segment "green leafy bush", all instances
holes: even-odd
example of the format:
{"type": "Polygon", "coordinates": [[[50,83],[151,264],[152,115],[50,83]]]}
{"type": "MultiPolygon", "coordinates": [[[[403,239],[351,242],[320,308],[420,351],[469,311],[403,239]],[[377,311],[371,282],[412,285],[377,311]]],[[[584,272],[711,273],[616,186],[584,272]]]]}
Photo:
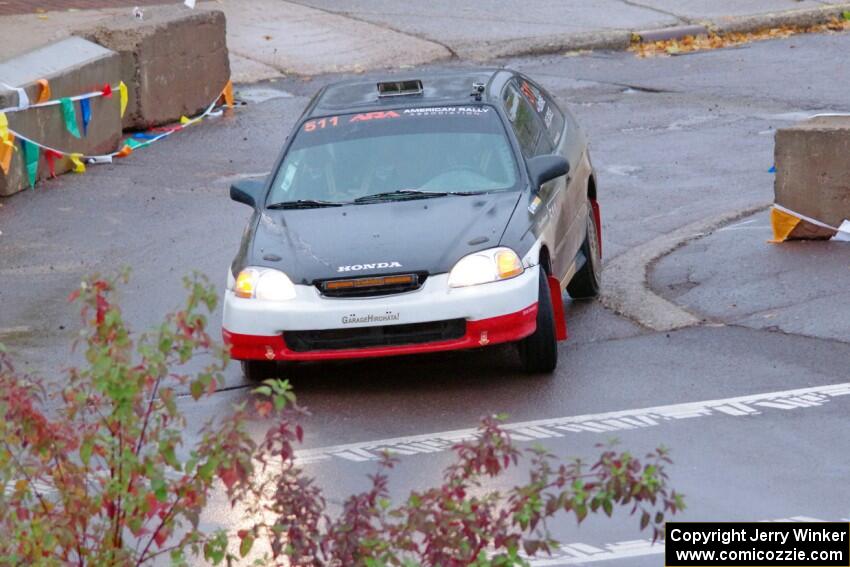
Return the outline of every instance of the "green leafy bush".
{"type": "Polygon", "coordinates": [[[659,538],[665,515],[682,509],[682,498],[668,487],[665,466],[671,461],[661,449],[640,460],[606,446],[595,463],[561,462],[540,448],[530,450],[528,481],[504,493],[487,489],[487,483],[523,458],[495,417],[484,418],[477,439],[455,446],[456,459],[435,488],[412,492],[404,502],[393,505],[388,496],[388,472],[396,461],[386,454],[367,491],[347,498],[340,513],[331,514],[319,486],[298,466],[294,448],[301,440],[300,409],[287,382],[272,379],[257,388],[250,402],[235,406],[231,414],[203,425],[194,445],[188,446],[185,417],[177,400],[178,391],[188,389],[194,401],[214,394],[222,382],[229,354],[207,334],[207,316],[216,308],[217,294],[203,276],[187,278],[188,298],[183,308],[167,317],[161,326],[135,339],[112,300],[119,279],[89,278],[69,298],[80,305],[83,325],[77,347],[84,349],[86,366],[70,370],[66,388],[49,395],[40,381],[16,371],[7,355],[0,353],[0,480],[5,488],[0,497],[0,565],[139,565],[161,560],[179,565],[199,560],[230,564],[262,556],[263,565],[522,565],[524,554],[546,553],[556,545],[546,529],[546,521],[559,513],[572,513],[579,522],[595,511],[611,515],[616,507],[626,507],[659,538]],[[230,531],[204,529],[199,519],[213,495],[223,493],[246,522],[230,531]],[[246,426],[249,416],[262,417],[270,425],[263,439],[253,440],[246,426]],[[188,363],[201,353],[212,362],[199,371],[187,372],[188,363]]]}

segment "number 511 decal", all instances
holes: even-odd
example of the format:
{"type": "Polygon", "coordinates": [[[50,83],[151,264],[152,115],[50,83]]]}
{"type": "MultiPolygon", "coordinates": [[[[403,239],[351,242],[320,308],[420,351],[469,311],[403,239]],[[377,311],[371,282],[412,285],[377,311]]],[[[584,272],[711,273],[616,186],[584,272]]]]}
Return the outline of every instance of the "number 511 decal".
{"type": "Polygon", "coordinates": [[[330,118],[323,118],[315,120],[310,120],[304,124],[304,132],[310,132],[314,131],[318,129],[323,129],[327,127],[336,127],[339,122],[339,118],[335,116],[330,118]]]}

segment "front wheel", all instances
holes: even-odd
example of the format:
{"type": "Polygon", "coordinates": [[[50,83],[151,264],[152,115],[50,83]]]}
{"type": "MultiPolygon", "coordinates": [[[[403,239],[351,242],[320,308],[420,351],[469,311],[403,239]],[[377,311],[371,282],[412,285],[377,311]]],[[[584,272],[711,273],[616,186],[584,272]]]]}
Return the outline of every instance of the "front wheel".
{"type": "Polygon", "coordinates": [[[530,374],[547,373],[553,372],[557,365],[558,354],[554,310],[550,291],[545,272],[542,265],[539,269],[539,290],[538,307],[535,332],[518,343],[520,358],[524,371],[530,374]]]}
{"type": "Polygon", "coordinates": [[[597,297],[600,290],[602,265],[601,260],[599,233],[592,203],[588,202],[588,210],[586,234],[585,240],[582,246],[582,251],[586,260],[584,265],[573,277],[567,286],[567,291],[572,299],[587,299],[597,297]]]}
{"type": "Polygon", "coordinates": [[[280,369],[277,363],[273,361],[249,360],[241,362],[243,373],[246,379],[251,382],[261,382],[268,379],[280,376],[280,369]]]}

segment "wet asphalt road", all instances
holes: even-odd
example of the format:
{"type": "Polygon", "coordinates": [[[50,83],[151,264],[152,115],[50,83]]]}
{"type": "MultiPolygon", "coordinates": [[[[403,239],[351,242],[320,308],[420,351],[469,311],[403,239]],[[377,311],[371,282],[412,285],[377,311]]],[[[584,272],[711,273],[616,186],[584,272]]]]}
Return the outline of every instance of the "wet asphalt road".
{"type": "MultiPolygon", "coordinates": [[[[836,245],[819,254],[817,285],[809,285],[801,269],[813,269],[808,251],[778,255],[764,251],[769,236],[764,215],[755,216],[763,231],[720,232],[692,243],[659,262],[650,282],[655,290],[706,317],[705,325],[670,333],[653,333],[592,303],[566,305],[571,339],[560,346],[560,365],[554,376],[523,376],[510,348],[376,361],[298,367],[293,375],[300,401],[314,413],[305,423],[308,470],[317,476],[333,503],[367,484],[364,476],[375,469],[368,456],[384,445],[394,447],[403,457],[392,477],[394,494],[435,482],[448,459],[443,432],[473,427],[480,416],[498,411],[510,414],[510,423],[581,416],[515,431],[518,439],[536,440],[558,455],[590,457],[596,443],[615,437],[637,454],[663,443],[673,451],[672,484],[687,494],[687,520],[765,520],[803,516],[832,520],[850,516],[848,411],[850,407],[850,343],[845,309],[830,309],[830,301],[845,302],[850,250],[836,245]],[[742,319],[781,309],[776,325],[755,324],[742,319]],[[623,410],[620,417],[596,415],[623,410]]],[[[0,216],[0,339],[14,350],[21,366],[61,382],[60,369],[69,364],[68,341],[78,327],[78,318],[63,300],[84,274],[133,267],[132,281],[122,292],[124,310],[136,329],[146,329],[179,303],[181,277],[194,268],[206,273],[220,286],[250,211],[226,198],[231,181],[267,172],[293,121],[324,78],[310,81],[290,80],[242,89],[249,102],[231,118],[212,120],[114,165],[93,167],[87,176],[65,176],[1,203],[0,216]]],[[[850,65],[840,54],[850,49],[850,34],[798,37],[702,54],[642,60],[623,53],[522,59],[507,62],[537,78],[570,105],[590,134],[603,212],[605,256],[610,259],[641,243],[693,221],[772,199],[773,129],[818,111],[850,111],[846,88],[850,65]]],[[[637,519],[617,515],[614,520],[592,519],[578,529],[570,518],[553,525],[563,543],[580,542],[593,548],[568,549],[546,564],[579,564],[587,559],[636,566],[664,564],[660,553],[640,541],[637,519]]],[[[186,409],[197,424],[249,395],[236,364],[227,371],[228,391],[186,409]]],[[[224,509],[214,509],[209,521],[226,524],[233,520],[224,509]]]]}

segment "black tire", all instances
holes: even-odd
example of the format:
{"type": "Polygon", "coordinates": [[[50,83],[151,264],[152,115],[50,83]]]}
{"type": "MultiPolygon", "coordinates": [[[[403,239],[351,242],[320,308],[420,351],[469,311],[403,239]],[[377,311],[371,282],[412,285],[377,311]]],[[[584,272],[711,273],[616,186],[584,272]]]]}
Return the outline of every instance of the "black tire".
{"type": "Polygon", "coordinates": [[[246,379],[251,382],[261,382],[270,378],[275,378],[280,376],[280,369],[277,363],[273,361],[265,361],[252,360],[241,362],[243,373],[246,379]]]}
{"type": "Polygon", "coordinates": [[[588,202],[588,210],[586,236],[582,248],[586,261],[584,265],[573,277],[567,286],[567,292],[572,299],[588,299],[598,297],[600,289],[602,264],[599,249],[598,233],[592,206],[588,202]]]}
{"type": "Polygon", "coordinates": [[[524,371],[530,374],[549,373],[553,372],[557,365],[558,356],[556,331],[554,313],[550,292],[545,272],[540,266],[538,310],[536,322],[537,327],[534,333],[518,343],[520,358],[524,371]]]}

